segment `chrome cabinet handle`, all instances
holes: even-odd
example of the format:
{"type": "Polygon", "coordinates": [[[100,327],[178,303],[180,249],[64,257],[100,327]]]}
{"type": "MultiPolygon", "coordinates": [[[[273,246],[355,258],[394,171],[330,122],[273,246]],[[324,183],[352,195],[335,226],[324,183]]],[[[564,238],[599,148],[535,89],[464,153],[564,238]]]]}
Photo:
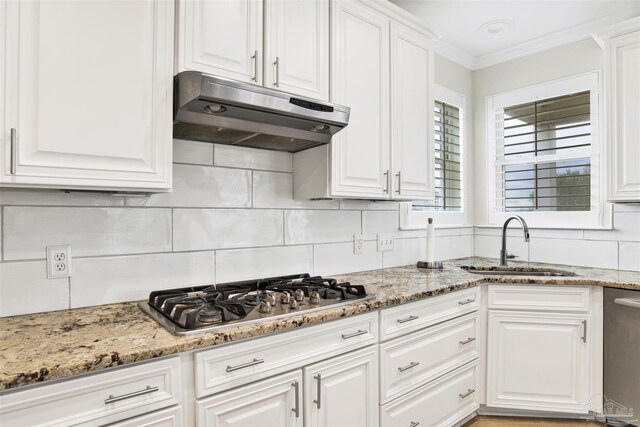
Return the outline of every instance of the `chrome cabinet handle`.
{"type": "Polygon", "coordinates": [[[275,87],[279,87],[279,57],[276,57],[276,58],[273,64],[275,67],[275,80],[274,85],[275,87]]]}
{"type": "Polygon", "coordinates": [[[398,178],[398,189],[396,191],[397,194],[400,194],[401,192],[401,172],[399,171],[396,175],[398,178]]]}
{"type": "Polygon", "coordinates": [[[420,425],[420,423],[416,421],[412,421],[409,426],[410,427],[416,427],[420,425]]]}
{"type": "Polygon", "coordinates": [[[404,367],[398,367],[398,370],[401,372],[403,372],[413,368],[419,365],[421,363],[417,362],[411,362],[410,364],[404,367]]]}
{"type": "Polygon", "coordinates": [[[387,171],[382,175],[386,177],[386,188],[384,189],[384,193],[389,193],[390,181],[390,174],[388,169],[387,171]]]}
{"type": "Polygon", "coordinates": [[[467,338],[469,339],[463,341],[459,341],[459,342],[461,345],[465,345],[471,342],[475,341],[476,338],[472,337],[467,338]]]}
{"type": "Polygon", "coordinates": [[[226,372],[231,372],[242,369],[259,364],[264,363],[264,359],[254,359],[250,362],[249,362],[239,365],[234,366],[228,365],[226,369],[226,372]]]}
{"type": "Polygon", "coordinates": [[[312,401],[317,405],[317,409],[321,409],[321,374],[318,374],[313,378],[317,380],[317,387],[316,391],[317,395],[317,399],[312,401]]]}
{"type": "Polygon", "coordinates": [[[472,303],[476,301],[475,299],[468,299],[464,301],[460,301],[459,304],[459,305],[463,306],[461,305],[466,305],[472,303]]]}
{"type": "Polygon", "coordinates": [[[349,334],[342,334],[342,338],[345,339],[349,339],[358,336],[363,335],[368,333],[368,331],[366,330],[357,330],[359,331],[349,334]]]}
{"type": "Polygon", "coordinates": [[[630,307],[636,308],[640,308],[640,299],[622,298],[618,298],[614,299],[614,304],[617,304],[630,307]]]}
{"type": "Polygon", "coordinates": [[[251,78],[251,80],[257,82],[258,72],[258,51],[256,50],[255,49],[254,54],[251,58],[253,60],[254,64],[254,74],[251,78]]]}
{"type": "Polygon", "coordinates": [[[586,343],[587,339],[587,320],[582,320],[581,322],[583,326],[583,330],[581,338],[584,343],[586,343]]]}
{"type": "Polygon", "coordinates": [[[157,387],[151,387],[149,384],[145,389],[118,396],[109,395],[109,397],[104,401],[105,405],[106,405],[131,398],[155,392],[160,389],[157,387]]]}
{"type": "Polygon", "coordinates": [[[11,128],[10,133],[10,151],[11,149],[10,158],[10,175],[16,175],[17,159],[17,128],[11,128]]]}
{"type": "Polygon", "coordinates": [[[477,390],[473,389],[468,389],[468,391],[467,392],[463,394],[459,394],[460,399],[463,399],[474,393],[477,390]]]}
{"type": "Polygon", "coordinates": [[[409,322],[415,320],[416,320],[420,317],[418,316],[410,315],[409,317],[402,319],[397,319],[397,322],[402,324],[403,323],[409,322]]]}
{"type": "Polygon", "coordinates": [[[296,381],[291,384],[294,388],[295,396],[295,405],[293,409],[292,410],[295,414],[297,419],[298,418],[300,417],[299,404],[299,385],[298,381],[296,381]]]}

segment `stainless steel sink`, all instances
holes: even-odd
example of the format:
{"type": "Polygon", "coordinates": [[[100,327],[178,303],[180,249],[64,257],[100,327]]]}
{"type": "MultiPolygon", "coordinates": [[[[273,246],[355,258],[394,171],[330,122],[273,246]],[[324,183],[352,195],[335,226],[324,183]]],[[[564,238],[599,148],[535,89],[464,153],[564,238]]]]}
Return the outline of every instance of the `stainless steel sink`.
{"type": "Polygon", "coordinates": [[[568,271],[549,268],[518,267],[516,266],[512,267],[504,266],[462,266],[461,268],[470,273],[484,275],[499,275],[522,276],[576,276],[575,273],[568,271]]]}

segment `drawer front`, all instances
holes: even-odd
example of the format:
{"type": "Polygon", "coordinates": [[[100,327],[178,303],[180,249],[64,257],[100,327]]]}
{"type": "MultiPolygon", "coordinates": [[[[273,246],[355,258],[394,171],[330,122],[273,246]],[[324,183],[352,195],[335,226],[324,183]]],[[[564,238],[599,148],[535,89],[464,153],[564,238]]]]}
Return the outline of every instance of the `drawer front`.
{"type": "Polygon", "coordinates": [[[477,394],[476,390],[478,385],[477,376],[477,362],[473,362],[424,386],[381,407],[381,426],[398,426],[407,427],[420,426],[429,427],[452,426],[478,409],[477,394]]]}
{"type": "Polygon", "coordinates": [[[530,311],[577,312],[584,313],[588,312],[590,308],[590,287],[557,286],[505,285],[490,285],[488,288],[488,305],[489,309],[523,310],[530,311]]]}
{"type": "Polygon", "coordinates": [[[380,312],[381,340],[387,340],[438,323],[478,310],[480,303],[480,287],[457,291],[396,307],[385,309],[380,312]]]}
{"type": "Polygon", "coordinates": [[[334,355],[377,343],[378,339],[378,331],[377,312],[364,314],[280,334],[223,346],[195,353],[196,397],[202,397],[300,367],[334,355]]]}
{"type": "Polygon", "coordinates": [[[180,427],[184,425],[182,414],[182,408],[181,405],[153,412],[149,414],[139,416],[120,422],[108,425],[108,427],[180,427]]]}
{"type": "Polygon", "coordinates": [[[82,424],[87,425],[104,425],[180,403],[182,388],[179,357],[167,359],[97,374],[8,394],[0,397],[0,417],[3,425],[15,427],[22,426],[62,426],[82,424]]]}
{"type": "Polygon", "coordinates": [[[478,313],[474,313],[386,342],[380,346],[380,402],[385,403],[446,373],[477,358],[479,354],[479,344],[477,339],[480,335],[479,328],[478,313]]]}

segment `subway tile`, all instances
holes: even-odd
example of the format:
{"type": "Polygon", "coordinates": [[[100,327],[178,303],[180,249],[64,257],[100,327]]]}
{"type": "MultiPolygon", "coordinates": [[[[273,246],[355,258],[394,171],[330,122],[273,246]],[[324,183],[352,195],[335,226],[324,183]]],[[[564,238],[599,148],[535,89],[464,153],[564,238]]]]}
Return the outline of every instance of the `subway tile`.
{"type": "Polygon", "coordinates": [[[301,246],[284,246],[261,248],[226,250],[216,251],[216,282],[219,283],[291,274],[306,273],[313,274],[313,248],[310,244],[301,246]]]}
{"type": "Polygon", "coordinates": [[[176,163],[192,164],[197,165],[206,165],[210,166],[213,165],[213,144],[204,142],[175,139],[173,141],[173,162],[176,163]]]}
{"type": "Polygon", "coordinates": [[[383,201],[354,200],[349,199],[340,199],[340,209],[347,210],[392,210],[399,211],[399,202],[383,201]]]}
{"type": "MultiPolygon", "coordinates": [[[[492,236],[476,235],[474,238],[474,255],[478,257],[483,257],[499,259],[502,241],[500,236],[492,236]]],[[[507,249],[508,253],[517,256],[516,261],[529,261],[529,252],[530,248],[528,243],[525,242],[522,236],[516,237],[507,236],[507,249]]],[[[534,261],[532,258],[530,261],[534,261]]]]}
{"type": "Polygon", "coordinates": [[[627,270],[640,271],[640,243],[636,242],[619,242],[619,264],[618,268],[621,270],[627,270]]]}
{"type": "Polygon", "coordinates": [[[29,261],[25,262],[10,262],[0,263],[0,317],[66,309],[69,308],[69,283],[67,278],[55,279],[47,279],[46,266],[46,261],[29,261]]]}
{"type": "Polygon", "coordinates": [[[146,253],[151,252],[165,252],[171,250],[171,214],[170,209],[99,208],[35,207],[4,207],[4,260],[35,259],[45,259],[45,247],[52,245],[71,245],[71,252],[74,257],[87,256],[146,253]]]}
{"type": "Polygon", "coordinates": [[[407,239],[396,239],[394,242],[394,250],[383,252],[383,268],[387,268],[407,265],[416,264],[418,260],[423,259],[426,255],[426,246],[425,239],[417,238],[409,238],[407,239]]]}
{"type": "Polygon", "coordinates": [[[174,251],[180,251],[253,247],[283,245],[283,215],[282,210],[221,209],[174,209],[173,222],[174,251]]]}
{"type": "Polygon", "coordinates": [[[240,169],[223,168],[203,166],[181,165],[173,165],[173,192],[155,194],[148,197],[139,197],[127,198],[127,205],[138,206],[196,207],[251,207],[251,171],[240,169]]]}
{"type": "MultiPolygon", "coordinates": [[[[469,257],[473,256],[474,246],[473,236],[469,235],[462,235],[460,236],[450,236],[436,237],[435,244],[435,259],[441,261],[469,257]]],[[[426,253],[426,239],[420,239],[421,242],[424,242],[425,248],[425,255],[426,253]]]]}
{"type": "Polygon", "coordinates": [[[358,255],[354,254],[354,247],[353,242],[342,243],[319,244],[314,246],[314,260],[315,274],[320,275],[331,275],[378,269],[382,268],[382,253],[377,251],[377,243],[373,241],[365,241],[363,248],[363,253],[358,255]]]}
{"type": "Polygon", "coordinates": [[[618,242],[611,241],[542,239],[535,239],[531,241],[530,248],[531,262],[537,262],[583,266],[601,268],[610,268],[614,269],[618,268],[618,242]]]}
{"type": "Polygon", "coordinates": [[[292,172],[293,159],[293,155],[287,152],[250,148],[220,144],[214,144],[214,165],[219,166],[264,170],[287,172],[292,172]]]}
{"type": "Polygon", "coordinates": [[[625,211],[623,212],[615,212],[613,223],[613,230],[585,230],[584,238],[588,240],[606,240],[631,241],[640,242],[640,213],[625,211]]]}
{"type": "Polygon", "coordinates": [[[274,172],[264,171],[253,171],[253,208],[274,208],[297,209],[301,208],[312,209],[337,209],[339,205],[338,200],[293,200],[293,177],[291,173],[274,172]]]}
{"type": "Polygon", "coordinates": [[[399,211],[363,211],[362,216],[363,234],[365,239],[369,240],[373,240],[377,239],[377,234],[392,234],[397,238],[413,238],[426,236],[426,229],[408,230],[400,230],[399,225],[399,211]]]}
{"type": "Polygon", "coordinates": [[[124,197],[91,192],[83,192],[75,191],[65,192],[58,190],[18,189],[10,188],[0,189],[0,205],[27,206],[124,206],[124,197]]]}
{"type": "Polygon", "coordinates": [[[640,203],[618,203],[614,204],[614,215],[619,212],[633,212],[637,214],[640,213],[640,203]]]}
{"type": "Polygon", "coordinates": [[[214,251],[205,252],[171,253],[113,257],[87,258],[74,260],[73,273],[71,279],[71,308],[147,299],[151,291],[165,289],[202,285],[213,284],[215,279],[214,270],[214,251]]]}
{"type": "Polygon", "coordinates": [[[361,215],[359,211],[305,210],[289,210],[285,212],[285,244],[327,243],[353,241],[353,234],[361,234],[361,215]]]}

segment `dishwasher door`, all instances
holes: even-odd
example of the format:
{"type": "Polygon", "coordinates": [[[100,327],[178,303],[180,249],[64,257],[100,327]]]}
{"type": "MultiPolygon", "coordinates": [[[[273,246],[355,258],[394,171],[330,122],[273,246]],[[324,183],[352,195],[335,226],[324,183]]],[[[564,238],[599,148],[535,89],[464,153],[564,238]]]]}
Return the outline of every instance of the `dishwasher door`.
{"type": "Polygon", "coordinates": [[[640,427],[640,291],[605,288],[604,293],[604,388],[605,402],[604,411],[612,425],[625,425],[612,422],[616,420],[640,427]]]}

